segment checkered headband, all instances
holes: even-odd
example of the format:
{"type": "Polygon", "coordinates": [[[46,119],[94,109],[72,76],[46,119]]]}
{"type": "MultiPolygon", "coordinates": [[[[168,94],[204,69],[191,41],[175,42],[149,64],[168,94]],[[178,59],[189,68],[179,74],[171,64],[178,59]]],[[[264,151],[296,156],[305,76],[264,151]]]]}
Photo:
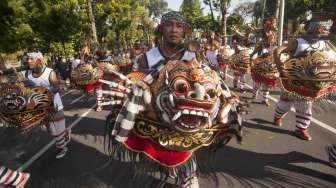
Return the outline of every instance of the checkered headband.
{"type": "Polygon", "coordinates": [[[186,24],[186,23],[181,13],[176,11],[171,11],[163,15],[161,19],[160,24],[163,24],[168,21],[174,19],[184,24],[186,24]]]}

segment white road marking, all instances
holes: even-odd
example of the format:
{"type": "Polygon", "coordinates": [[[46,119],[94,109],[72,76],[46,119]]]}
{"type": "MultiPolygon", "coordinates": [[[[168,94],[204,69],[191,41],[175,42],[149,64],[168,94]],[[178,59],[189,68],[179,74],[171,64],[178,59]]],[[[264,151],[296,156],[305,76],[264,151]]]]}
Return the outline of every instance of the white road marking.
{"type": "MultiPolygon", "coordinates": [[[[28,168],[31,164],[39,158],[51,147],[55,144],[55,140],[52,140],[47,144],[33,156],[21,166],[18,169],[18,171],[23,171],[28,168]]],[[[95,108],[96,104],[95,103],[92,107],[85,112],[81,114],[79,118],[78,118],[73,122],[72,123],[68,128],[68,129],[72,129],[73,128],[86,116],[95,108]]]]}
{"type": "Polygon", "coordinates": [[[71,105],[77,102],[83,98],[84,97],[86,96],[84,95],[83,95],[78,98],[72,101],[70,104],[71,105]]]}
{"type": "MultiPolygon", "coordinates": [[[[321,120],[316,119],[312,117],[311,121],[321,127],[324,128],[329,131],[335,134],[336,134],[336,129],[325,123],[320,121],[321,120]]],[[[270,99],[275,102],[277,103],[279,100],[271,96],[269,96],[269,100],[270,99]]],[[[248,88],[253,89],[253,87],[246,83],[245,84],[248,88]]],[[[232,79],[234,78],[230,75],[226,75],[231,79],[232,79]]],[[[292,108],[291,111],[294,112],[296,111],[292,108]]]]}
{"type": "Polygon", "coordinates": [[[70,90],[68,91],[61,96],[62,97],[64,97],[70,93],[76,90],[70,90]]]}

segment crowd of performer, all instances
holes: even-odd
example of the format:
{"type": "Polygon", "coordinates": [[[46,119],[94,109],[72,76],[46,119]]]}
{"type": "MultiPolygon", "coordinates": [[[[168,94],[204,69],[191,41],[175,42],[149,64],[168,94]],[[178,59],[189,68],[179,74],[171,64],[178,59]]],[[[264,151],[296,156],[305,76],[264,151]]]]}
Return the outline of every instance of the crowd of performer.
{"type": "MultiPolygon", "coordinates": [[[[92,52],[85,47],[72,61],[69,75],[72,88],[82,90],[85,95],[94,94],[97,102],[96,112],[102,111],[104,106],[113,105],[120,105],[120,111],[113,122],[118,128],[114,127],[112,133],[116,140],[128,144],[127,148],[144,153],[149,151],[139,149],[136,144],[130,144],[135,137],[128,137],[130,133],[125,134],[124,124],[131,130],[136,122],[136,117],[129,118],[141,113],[146,105],[153,105],[162,110],[163,114],[162,121],[175,124],[175,120],[183,116],[185,111],[174,114],[165,113],[166,108],[174,108],[178,100],[185,105],[195,105],[197,100],[206,101],[217,95],[232,100],[232,104],[240,99],[234,93],[243,93],[247,92],[246,82],[249,74],[253,82],[252,99],[258,101],[258,94],[262,93],[262,104],[269,108],[270,91],[276,87],[282,88],[282,93],[274,111],[274,126],[283,126],[283,119],[291,108],[295,107],[295,128],[294,133],[301,139],[308,141],[313,140],[308,130],[311,120],[314,101],[327,96],[332,92],[336,92],[335,75],[335,64],[331,66],[323,64],[313,65],[312,72],[304,72],[298,64],[305,58],[330,58],[335,63],[336,59],[335,47],[327,40],[321,38],[328,34],[329,23],[319,20],[312,20],[306,27],[307,34],[281,46],[277,45],[277,20],[273,17],[265,18],[261,29],[249,26],[243,33],[234,25],[230,27],[234,35],[230,44],[225,44],[212,30],[205,43],[184,40],[189,31],[189,26],[179,12],[171,11],[163,16],[158,27],[157,45],[149,50],[141,42],[136,41],[132,49],[128,51],[109,53],[103,49],[96,49],[92,52]],[[165,65],[174,62],[182,61],[200,67],[191,70],[191,84],[177,77],[172,86],[176,91],[174,97],[186,93],[183,99],[174,100],[172,94],[162,100],[169,100],[172,104],[165,107],[161,98],[162,93],[154,96],[158,99],[151,99],[152,95],[145,93],[153,90],[157,92],[152,83],[163,78],[162,84],[170,84],[171,75],[167,70],[163,75],[160,71],[166,69],[165,65]],[[208,70],[215,72],[224,83],[219,85],[221,93],[216,93],[208,90],[202,80],[218,78],[209,76],[208,70]],[[227,72],[230,68],[233,73],[233,93],[225,86],[229,83],[227,72]],[[327,84],[313,86],[306,84],[316,80],[327,84]],[[133,79],[138,81],[132,88],[127,85],[133,79]],[[296,63],[286,63],[289,59],[293,59],[296,63]],[[137,97],[141,97],[145,104],[138,101],[137,97]],[[323,69],[325,73],[319,73],[319,68],[323,69]],[[325,72],[325,68],[333,69],[325,72]],[[195,61],[200,63],[189,63],[195,61]]],[[[51,116],[42,121],[55,141],[57,150],[56,159],[63,158],[69,150],[67,146],[71,136],[70,131],[66,127],[62,101],[59,92],[60,78],[54,70],[47,67],[42,52],[28,52],[27,57],[28,68],[16,74],[24,82],[26,87],[40,86],[46,88],[52,92],[54,109],[51,116]]],[[[197,170],[198,166],[195,161],[191,160],[189,168],[183,172],[175,166],[166,172],[177,178],[181,187],[198,187],[197,170]]],[[[23,186],[29,177],[28,173],[20,172],[1,166],[0,171],[0,185],[23,186]]],[[[326,146],[330,165],[336,168],[336,145],[326,146]]],[[[218,110],[224,114],[220,122],[215,118],[207,120],[217,123],[229,124],[223,108],[218,110]]],[[[28,103],[34,107],[38,106],[39,101],[31,99],[28,103]]],[[[221,132],[222,136],[215,139],[223,139],[228,132],[221,132]]],[[[2,66],[1,73],[4,75],[9,74],[2,66]]],[[[137,144],[148,144],[146,140],[136,139],[143,142],[137,144]]],[[[199,112],[187,110],[190,114],[199,112]]],[[[180,72],[186,71],[182,66],[180,72]]],[[[193,153],[192,149],[184,151],[193,153]]],[[[166,151],[173,152],[170,147],[166,151]]],[[[239,130],[235,136],[239,137],[239,130]]],[[[159,159],[153,159],[157,161],[161,164],[159,159]]],[[[168,166],[162,161],[163,166],[168,166]]],[[[7,119],[2,117],[3,122],[7,119]]],[[[227,127],[232,128],[232,124],[227,127]]]]}

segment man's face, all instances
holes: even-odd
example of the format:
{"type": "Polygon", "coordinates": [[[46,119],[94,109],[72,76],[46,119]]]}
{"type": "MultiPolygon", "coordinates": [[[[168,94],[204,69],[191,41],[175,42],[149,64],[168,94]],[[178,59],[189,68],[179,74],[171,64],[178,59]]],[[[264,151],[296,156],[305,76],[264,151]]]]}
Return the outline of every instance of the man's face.
{"type": "Polygon", "coordinates": [[[210,36],[213,40],[215,37],[215,32],[211,32],[210,36]]]}
{"type": "Polygon", "coordinates": [[[38,62],[39,61],[41,60],[32,57],[28,57],[27,61],[29,68],[29,69],[33,69],[37,67],[36,66],[38,62]]]}
{"type": "Polygon", "coordinates": [[[176,20],[172,19],[164,23],[163,28],[163,40],[171,44],[177,45],[182,43],[184,35],[184,24],[176,20]]]}

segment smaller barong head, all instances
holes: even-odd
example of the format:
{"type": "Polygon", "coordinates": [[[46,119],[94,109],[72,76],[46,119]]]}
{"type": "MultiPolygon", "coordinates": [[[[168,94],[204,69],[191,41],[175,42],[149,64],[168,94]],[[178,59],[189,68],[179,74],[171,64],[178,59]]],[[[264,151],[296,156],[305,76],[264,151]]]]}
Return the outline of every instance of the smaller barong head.
{"type": "Polygon", "coordinates": [[[0,119],[7,125],[14,126],[21,129],[27,129],[41,124],[45,120],[49,118],[54,112],[53,97],[53,93],[46,88],[40,87],[25,87],[23,83],[19,82],[14,83],[0,83],[0,119]]]}
{"type": "Polygon", "coordinates": [[[288,60],[284,62],[283,69],[279,71],[283,76],[282,81],[284,88],[288,91],[306,99],[310,100],[319,98],[323,96],[327,96],[330,94],[335,93],[336,89],[336,53],[332,50],[324,51],[314,50],[306,53],[305,57],[293,58],[288,60]]]}

